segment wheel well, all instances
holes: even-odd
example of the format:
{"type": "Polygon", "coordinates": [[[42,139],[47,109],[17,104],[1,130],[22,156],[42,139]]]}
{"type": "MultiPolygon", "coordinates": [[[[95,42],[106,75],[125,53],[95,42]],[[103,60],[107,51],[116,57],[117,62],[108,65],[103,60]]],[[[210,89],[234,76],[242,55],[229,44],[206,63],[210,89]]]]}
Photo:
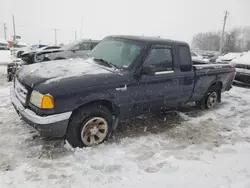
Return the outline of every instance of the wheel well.
{"type": "Polygon", "coordinates": [[[221,81],[217,81],[213,83],[210,87],[218,86],[220,90],[221,88],[222,90],[223,85],[221,81]]]}
{"type": "Polygon", "coordinates": [[[76,110],[77,111],[87,105],[98,104],[102,105],[103,106],[104,106],[109,109],[111,113],[115,115],[119,115],[119,110],[118,106],[115,105],[115,104],[108,100],[94,100],[96,101],[92,101],[84,104],[76,108],[73,112],[73,114],[76,110]]]}
{"type": "Polygon", "coordinates": [[[216,87],[214,88],[218,89],[219,93],[218,102],[221,102],[221,92],[223,85],[221,81],[216,81],[218,82],[214,82],[210,87],[211,88],[212,87],[216,87]]]}

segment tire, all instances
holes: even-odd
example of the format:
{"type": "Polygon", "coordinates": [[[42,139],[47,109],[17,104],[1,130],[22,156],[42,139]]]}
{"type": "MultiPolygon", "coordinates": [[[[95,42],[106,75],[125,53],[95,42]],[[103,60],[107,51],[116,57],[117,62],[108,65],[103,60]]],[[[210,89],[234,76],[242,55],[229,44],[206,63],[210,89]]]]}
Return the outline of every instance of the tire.
{"type": "Polygon", "coordinates": [[[71,118],[71,119],[68,126],[66,134],[66,139],[72,147],[90,147],[101,144],[109,138],[112,132],[113,118],[111,112],[105,107],[101,105],[95,104],[91,105],[84,106],[76,111],[71,118]]]}
{"type": "Polygon", "coordinates": [[[22,53],[24,53],[24,51],[20,51],[17,53],[17,57],[20,58],[21,58],[22,53]]]}
{"type": "Polygon", "coordinates": [[[201,101],[196,102],[197,107],[198,106],[202,109],[213,109],[216,105],[219,101],[220,103],[221,97],[221,89],[220,85],[213,85],[215,86],[211,86],[208,90],[204,96],[201,101]]]}
{"type": "Polygon", "coordinates": [[[65,58],[57,57],[59,58],[55,58],[54,60],[65,60],[65,58]]]}
{"type": "Polygon", "coordinates": [[[13,80],[13,76],[11,75],[7,75],[7,82],[11,82],[13,80]]]}

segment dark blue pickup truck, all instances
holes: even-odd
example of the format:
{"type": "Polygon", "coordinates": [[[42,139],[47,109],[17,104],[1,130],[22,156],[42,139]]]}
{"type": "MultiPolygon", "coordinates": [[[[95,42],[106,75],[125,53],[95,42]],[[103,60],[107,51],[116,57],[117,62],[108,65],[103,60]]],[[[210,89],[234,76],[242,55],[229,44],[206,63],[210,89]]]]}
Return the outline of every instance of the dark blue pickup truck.
{"type": "Polygon", "coordinates": [[[105,38],[93,49],[89,58],[85,59],[58,60],[25,66],[17,72],[11,95],[12,102],[19,115],[27,122],[33,126],[43,135],[47,137],[65,137],[70,144],[74,147],[92,146],[99,144],[108,139],[108,138],[118,125],[119,120],[132,117],[162,109],[167,109],[180,106],[189,102],[195,102],[204,108],[212,109],[221,99],[221,93],[230,89],[235,75],[235,69],[229,65],[211,64],[205,64],[201,62],[192,63],[189,45],[186,43],[158,38],[154,38],[130,36],[110,36],[105,38]]]}

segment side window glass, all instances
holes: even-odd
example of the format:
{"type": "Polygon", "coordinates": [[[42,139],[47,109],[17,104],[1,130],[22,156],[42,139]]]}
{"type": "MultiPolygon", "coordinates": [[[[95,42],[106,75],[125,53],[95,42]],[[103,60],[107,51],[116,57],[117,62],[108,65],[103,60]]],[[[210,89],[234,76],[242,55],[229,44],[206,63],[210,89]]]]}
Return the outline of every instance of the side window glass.
{"type": "Polygon", "coordinates": [[[73,50],[78,51],[80,48],[79,44],[77,47],[76,45],[73,49],[73,50]]]}
{"type": "Polygon", "coordinates": [[[91,47],[91,51],[98,43],[93,42],[91,47]]]}
{"type": "Polygon", "coordinates": [[[187,72],[192,70],[192,65],[191,61],[190,52],[189,48],[186,46],[179,46],[178,51],[179,51],[180,63],[180,70],[183,72],[187,72]]]}
{"type": "Polygon", "coordinates": [[[162,47],[163,48],[153,48],[148,55],[144,63],[144,65],[150,65],[154,67],[156,72],[168,71],[172,71],[173,70],[173,66],[172,51],[170,48],[166,48],[162,47]]]}
{"type": "Polygon", "coordinates": [[[79,45],[79,50],[92,50],[92,44],[89,42],[85,43],[87,42],[84,42],[79,45]]]}

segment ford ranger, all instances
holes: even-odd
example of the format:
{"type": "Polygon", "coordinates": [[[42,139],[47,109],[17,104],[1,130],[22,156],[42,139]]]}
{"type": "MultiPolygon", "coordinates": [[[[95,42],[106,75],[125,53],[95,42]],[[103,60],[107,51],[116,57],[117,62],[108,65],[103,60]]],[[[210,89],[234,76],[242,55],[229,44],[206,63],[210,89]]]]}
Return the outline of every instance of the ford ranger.
{"type": "Polygon", "coordinates": [[[120,120],[163,109],[167,109],[180,106],[189,102],[195,102],[200,106],[204,108],[211,109],[221,100],[221,93],[230,89],[235,75],[235,68],[229,65],[223,64],[217,64],[193,63],[191,59],[190,49],[187,43],[158,38],[154,38],[133,36],[108,36],[101,41],[92,51],[90,57],[86,59],[74,59],[53,61],[30,65],[23,67],[18,71],[14,80],[14,86],[11,92],[11,99],[14,106],[21,118],[34,127],[43,135],[47,137],[64,137],[74,147],[80,147],[97,145],[108,139],[119,123],[120,120]]]}

